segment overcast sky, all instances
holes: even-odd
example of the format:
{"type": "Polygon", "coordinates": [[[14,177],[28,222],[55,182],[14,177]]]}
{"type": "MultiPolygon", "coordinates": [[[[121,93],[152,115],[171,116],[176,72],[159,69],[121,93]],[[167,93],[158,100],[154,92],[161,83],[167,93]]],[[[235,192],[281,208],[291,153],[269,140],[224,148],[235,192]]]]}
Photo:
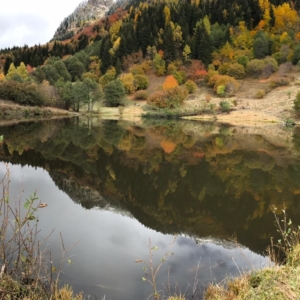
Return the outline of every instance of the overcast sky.
{"type": "Polygon", "coordinates": [[[73,12],[80,2],[84,2],[81,0],[53,0],[49,1],[33,0],[7,0],[1,5],[0,12],[0,50],[6,47],[19,46],[24,46],[24,44],[31,46],[35,44],[43,44],[49,41],[53,36],[57,28],[63,19],[73,12]]]}

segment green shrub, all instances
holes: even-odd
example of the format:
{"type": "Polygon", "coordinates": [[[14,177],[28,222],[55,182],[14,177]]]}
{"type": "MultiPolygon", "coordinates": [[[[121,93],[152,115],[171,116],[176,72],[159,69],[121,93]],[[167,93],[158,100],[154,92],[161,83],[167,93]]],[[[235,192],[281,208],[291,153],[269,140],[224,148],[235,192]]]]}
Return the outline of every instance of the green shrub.
{"type": "Polygon", "coordinates": [[[146,75],[136,74],[135,76],[134,74],[134,79],[135,85],[138,91],[139,90],[147,89],[149,85],[149,79],[146,75]]]}
{"type": "Polygon", "coordinates": [[[257,59],[252,59],[247,65],[246,71],[249,76],[256,77],[260,76],[264,67],[264,63],[263,60],[257,59]]]}
{"type": "Polygon", "coordinates": [[[134,95],[134,99],[137,100],[147,100],[147,99],[149,95],[147,91],[143,90],[141,90],[137,91],[134,95]]]}
{"type": "Polygon", "coordinates": [[[284,126],[289,127],[295,126],[296,124],[294,120],[289,118],[288,118],[284,120],[284,126]]]}
{"type": "Polygon", "coordinates": [[[208,73],[208,78],[207,85],[213,87],[215,92],[219,95],[222,96],[227,95],[232,96],[237,91],[239,87],[239,83],[232,77],[225,75],[220,75],[216,72],[210,71],[208,73]],[[224,94],[222,94],[222,89],[224,88],[220,88],[218,87],[223,86],[225,87],[224,94]],[[219,88],[219,92],[218,94],[218,90],[219,88]]]}
{"type": "Polygon", "coordinates": [[[245,71],[244,66],[238,63],[232,63],[234,64],[230,64],[227,73],[228,75],[235,78],[236,79],[241,79],[245,77],[246,75],[245,71]]]}
{"type": "Polygon", "coordinates": [[[44,98],[42,94],[36,85],[31,83],[21,83],[14,81],[4,81],[0,83],[0,97],[1,99],[10,100],[23,105],[41,106],[44,102],[44,98]]]}
{"type": "Polygon", "coordinates": [[[225,95],[225,85],[221,85],[217,86],[217,95],[221,96],[222,97],[226,96],[225,95]]]}
{"type": "Polygon", "coordinates": [[[220,66],[218,70],[219,74],[222,75],[227,75],[228,73],[229,67],[229,63],[225,63],[221,65],[220,66]]]}
{"type": "Polygon", "coordinates": [[[185,87],[189,94],[192,93],[194,93],[196,91],[197,87],[196,83],[192,80],[187,80],[189,81],[185,82],[185,87]]]}
{"type": "Polygon", "coordinates": [[[184,79],[180,73],[181,72],[176,71],[171,74],[174,76],[180,86],[184,81],[184,79]]]}
{"type": "Polygon", "coordinates": [[[243,55],[237,57],[237,62],[242,65],[246,68],[247,65],[249,61],[249,58],[247,56],[243,55]]]}
{"type": "Polygon", "coordinates": [[[228,101],[224,100],[222,100],[221,102],[220,100],[219,106],[220,104],[220,109],[224,112],[228,112],[230,109],[230,103],[228,101]]]}
{"type": "Polygon", "coordinates": [[[267,57],[264,59],[254,59],[250,61],[247,65],[246,71],[248,75],[254,77],[258,77],[263,74],[266,78],[270,76],[270,75],[278,70],[278,64],[276,60],[272,57],[267,57]]]}
{"type": "Polygon", "coordinates": [[[266,94],[265,90],[261,89],[257,91],[255,95],[255,98],[260,99],[264,98],[266,94]]]}
{"type": "Polygon", "coordinates": [[[122,83],[119,79],[109,82],[104,88],[105,100],[107,106],[114,107],[116,107],[123,104],[123,102],[126,96],[126,92],[124,87],[122,83]]]}

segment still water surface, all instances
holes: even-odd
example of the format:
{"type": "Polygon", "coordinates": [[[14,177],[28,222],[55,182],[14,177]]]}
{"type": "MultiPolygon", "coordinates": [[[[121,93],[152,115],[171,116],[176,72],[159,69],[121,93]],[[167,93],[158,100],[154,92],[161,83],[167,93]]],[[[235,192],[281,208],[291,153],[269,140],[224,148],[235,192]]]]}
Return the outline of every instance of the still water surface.
{"type": "Polygon", "coordinates": [[[143,265],[133,262],[137,259],[149,260],[148,239],[160,249],[154,254],[156,262],[169,250],[175,254],[163,266],[157,279],[160,291],[168,296],[168,275],[170,288],[191,297],[197,283],[197,294],[201,294],[208,282],[220,282],[227,276],[235,276],[246,270],[261,267],[269,262],[262,256],[271,236],[275,237],[276,231],[270,205],[276,205],[280,211],[285,205],[294,222],[300,221],[300,168],[298,132],[286,132],[279,129],[265,128],[261,131],[238,128],[219,127],[213,124],[202,124],[190,122],[155,122],[139,125],[124,122],[75,119],[26,123],[0,128],[0,135],[4,135],[4,141],[0,146],[0,177],[5,173],[5,162],[9,163],[11,174],[11,193],[16,196],[24,189],[24,199],[35,190],[42,201],[49,205],[39,211],[41,237],[56,229],[47,241],[55,259],[59,259],[61,251],[59,232],[63,235],[65,245],[70,246],[77,243],[69,252],[73,264],[65,268],[62,281],[73,285],[76,291],[82,291],[99,299],[106,294],[106,299],[147,299],[151,292],[150,284],[142,281],[143,265]],[[231,241],[236,238],[243,246],[238,247],[231,241]],[[170,248],[174,235],[178,235],[174,245],[170,248]]]}

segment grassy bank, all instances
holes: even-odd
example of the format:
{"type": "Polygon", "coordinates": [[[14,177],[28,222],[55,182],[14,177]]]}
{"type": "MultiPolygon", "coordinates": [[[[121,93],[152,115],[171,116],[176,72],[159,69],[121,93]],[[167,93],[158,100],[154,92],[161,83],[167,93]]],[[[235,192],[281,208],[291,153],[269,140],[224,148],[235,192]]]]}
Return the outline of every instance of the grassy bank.
{"type": "Polygon", "coordinates": [[[34,281],[14,280],[11,276],[2,273],[0,281],[0,298],[6,300],[14,299],[41,300],[83,300],[84,298],[82,294],[74,295],[72,288],[68,286],[63,286],[65,287],[55,289],[51,292],[41,285],[34,281]]]}
{"type": "Polygon", "coordinates": [[[252,273],[243,275],[240,277],[227,282],[227,286],[221,285],[210,285],[207,290],[204,297],[205,300],[243,300],[241,299],[250,300],[293,300],[300,299],[300,244],[294,246],[288,255],[287,260],[285,265],[276,265],[259,270],[252,273]]]}
{"type": "Polygon", "coordinates": [[[148,119],[153,118],[177,119],[179,119],[185,117],[197,116],[205,114],[207,115],[211,115],[212,119],[214,116],[214,112],[215,112],[213,108],[207,108],[206,106],[202,106],[191,108],[186,108],[180,107],[171,109],[167,108],[157,108],[148,106],[144,106],[145,113],[142,114],[142,118],[148,119]]]}
{"type": "Polygon", "coordinates": [[[0,118],[21,118],[37,116],[47,117],[56,116],[66,116],[75,113],[70,113],[69,111],[61,109],[49,107],[29,106],[22,105],[16,104],[10,101],[6,101],[2,100],[0,102],[0,118]]]}

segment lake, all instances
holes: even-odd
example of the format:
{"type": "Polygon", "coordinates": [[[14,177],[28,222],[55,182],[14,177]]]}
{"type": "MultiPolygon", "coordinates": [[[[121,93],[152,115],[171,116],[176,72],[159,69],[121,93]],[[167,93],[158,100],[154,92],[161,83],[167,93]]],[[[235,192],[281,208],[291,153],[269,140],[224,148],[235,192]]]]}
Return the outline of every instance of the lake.
{"type": "Polygon", "coordinates": [[[182,121],[149,120],[141,123],[82,118],[77,118],[19,123],[0,127],[3,141],[0,145],[0,177],[4,176],[7,162],[10,170],[10,192],[16,199],[23,190],[22,200],[35,191],[42,202],[49,206],[38,210],[41,239],[55,229],[47,241],[56,264],[61,256],[60,232],[66,246],[71,248],[67,254],[73,263],[63,266],[61,282],[71,284],[76,292],[83,291],[93,299],[147,299],[152,293],[151,284],[141,278],[152,279],[143,272],[144,263],[134,263],[139,259],[149,262],[150,257],[148,243],[159,248],[153,252],[155,265],[167,253],[174,253],[162,266],[157,277],[158,290],[166,298],[170,293],[185,294],[187,298],[199,299],[208,283],[219,283],[227,277],[237,276],[243,272],[264,266],[270,262],[264,256],[271,237],[276,241],[278,237],[271,206],[276,207],[279,213],[284,207],[293,222],[300,224],[300,129],[286,130],[280,125],[251,128],[221,126],[217,124],[182,121]]]}

